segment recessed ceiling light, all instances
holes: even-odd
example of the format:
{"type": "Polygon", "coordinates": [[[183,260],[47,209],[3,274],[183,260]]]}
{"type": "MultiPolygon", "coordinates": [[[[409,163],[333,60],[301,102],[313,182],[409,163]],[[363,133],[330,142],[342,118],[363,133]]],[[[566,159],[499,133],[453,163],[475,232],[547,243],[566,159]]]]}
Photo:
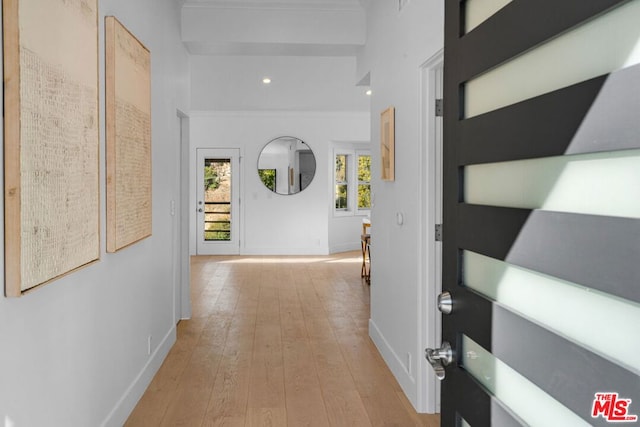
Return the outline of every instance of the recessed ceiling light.
{"type": "Polygon", "coordinates": [[[271,79],[268,77],[264,77],[262,81],[264,85],[265,84],[269,84],[271,83],[271,79]]]}
{"type": "Polygon", "coordinates": [[[365,92],[366,95],[370,96],[372,95],[372,91],[373,90],[369,89],[365,92]]]}

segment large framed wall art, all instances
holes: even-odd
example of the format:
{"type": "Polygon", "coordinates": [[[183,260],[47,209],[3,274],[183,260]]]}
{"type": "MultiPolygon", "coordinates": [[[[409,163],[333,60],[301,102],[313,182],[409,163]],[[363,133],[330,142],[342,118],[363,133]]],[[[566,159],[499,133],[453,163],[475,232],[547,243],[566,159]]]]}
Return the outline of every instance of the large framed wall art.
{"type": "Polygon", "coordinates": [[[5,295],[17,296],[98,260],[100,252],[98,57],[98,0],[3,0],[4,72],[5,90],[4,94],[5,248],[5,295]]]}
{"type": "Polygon", "coordinates": [[[151,235],[152,228],[151,147],[151,98],[150,51],[114,17],[109,16],[105,18],[106,44],[106,125],[107,203],[107,252],[115,252],[151,235]]]}

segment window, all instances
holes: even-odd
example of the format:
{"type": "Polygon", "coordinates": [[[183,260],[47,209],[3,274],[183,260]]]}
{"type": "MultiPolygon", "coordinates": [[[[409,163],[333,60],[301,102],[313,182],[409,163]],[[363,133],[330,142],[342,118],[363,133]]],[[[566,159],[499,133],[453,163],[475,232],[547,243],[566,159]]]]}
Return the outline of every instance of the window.
{"type": "Polygon", "coordinates": [[[348,169],[349,155],[343,154],[339,154],[335,156],[335,209],[347,211],[350,207],[348,201],[348,169]]]}
{"type": "Polygon", "coordinates": [[[334,152],[334,179],[333,194],[334,212],[338,215],[349,215],[364,214],[368,213],[371,207],[371,158],[369,150],[359,150],[343,148],[336,148],[334,152]]]}
{"type": "Polygon", "coordinates": [[[358,210],[362,210],[364,209],[369,210],[371,207],[371,185],[370,187],[371,173],[370,169],[371,163],[371,158],[370,154],[357,154],[358,162],[358,198],[357,196],[358,204],[358,210]]]}

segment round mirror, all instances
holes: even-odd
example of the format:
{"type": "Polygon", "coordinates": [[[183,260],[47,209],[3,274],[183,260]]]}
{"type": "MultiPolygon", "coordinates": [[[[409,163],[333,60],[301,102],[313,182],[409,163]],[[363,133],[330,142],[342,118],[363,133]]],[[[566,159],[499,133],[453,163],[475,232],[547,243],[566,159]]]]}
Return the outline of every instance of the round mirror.
{"type": "Polygon", "coordinates": [[[316,168],[316,161],[313,152],[307,144],[295,137],[283,136],[270,141],[261,151],[258,161],[258,173],[261,180],[266,187],[279,194],[295,194],[305,189],[312,182],[316,168]]]}

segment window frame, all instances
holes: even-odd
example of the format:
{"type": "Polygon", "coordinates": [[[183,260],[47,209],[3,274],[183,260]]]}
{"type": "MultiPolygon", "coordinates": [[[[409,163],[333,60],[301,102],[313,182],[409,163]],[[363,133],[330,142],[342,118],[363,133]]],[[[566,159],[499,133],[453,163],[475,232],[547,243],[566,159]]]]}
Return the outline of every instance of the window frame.
{"type": "MultiPolygon", "coordinates": [[[[335,144],[331,161],[332,178],[331,183],[331,207],[334,217],[363,216],[369,215],[371,211],[371,207],[363,209],[358,207],[358,186],[366,181],[358,181],[358,162],[359,156],[371,156],[371,149],[361,147],[364,146],[368,147],[369,144],[335,144]],[[343,181],[337,182],[336,163],[337,156],[346,155],[346,178],[347,192],[347,208],[336,208],[335,204],[336,200],[336,191],[337,185],[342,185],[343,181]]],[[[372,182],[370,180],[368,183],[371,189],[372,182]]]]}

